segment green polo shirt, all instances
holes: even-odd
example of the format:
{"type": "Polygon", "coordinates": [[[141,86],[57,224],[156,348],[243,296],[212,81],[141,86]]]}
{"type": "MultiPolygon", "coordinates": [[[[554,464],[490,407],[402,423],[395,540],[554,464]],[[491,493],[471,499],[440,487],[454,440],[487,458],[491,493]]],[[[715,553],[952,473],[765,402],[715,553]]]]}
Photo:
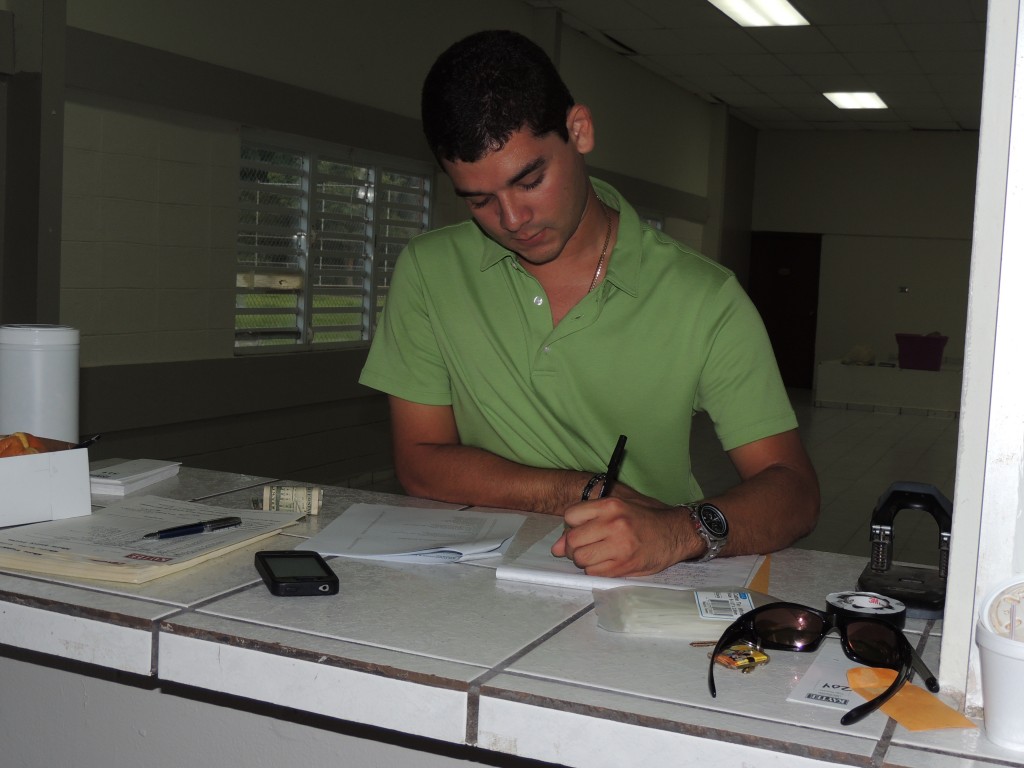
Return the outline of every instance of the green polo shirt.
{"type": "Polygon", "coordinates": [[[620,212],[619,232],[604,281],[553,327],[545,292],[512,253],[488,238],[472,221],[436,230],[414,239],[398,261],[383,316],[359,381],[407,401],[453,407],[461,441],[528,466],[603,471],[619,433],[629,436],[620,481],[671,504],[702,496],[691,470],[689,447],[693,411],[707,411],[726,450],[797,427],[761,318],[729,270],[641,223],[635,211],[609,185],[593,180],[601,199],[620,212]]]}

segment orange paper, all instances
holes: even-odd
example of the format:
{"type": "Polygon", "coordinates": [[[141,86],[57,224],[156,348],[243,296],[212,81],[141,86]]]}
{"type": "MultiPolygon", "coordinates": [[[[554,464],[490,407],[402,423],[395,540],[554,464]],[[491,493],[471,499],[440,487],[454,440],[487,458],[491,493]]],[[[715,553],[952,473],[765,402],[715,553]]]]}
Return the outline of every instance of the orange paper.
{"type": "Polygon", "coordinates": [[[748,586],[750,590],[765,594],[769,594],[769,588],[771,564],[771,556],[767,555],[764,560],[758,571],[751,580],[748,586]]]}
{"type": "MultiPolygon", "coordinates": [[[[910,731],[918,731],[949,728],[975,728],[975,724],[957,711],[944,703],[936,696],[919,686],[907,683],[886,703],[879,709],[910,731]]],[[[872,699],[884,692],[895,678],[897,673],[893,670],[864,667],[852,667],[847,674],[849,684],[856,692],[867,700],[872,699]]]]}

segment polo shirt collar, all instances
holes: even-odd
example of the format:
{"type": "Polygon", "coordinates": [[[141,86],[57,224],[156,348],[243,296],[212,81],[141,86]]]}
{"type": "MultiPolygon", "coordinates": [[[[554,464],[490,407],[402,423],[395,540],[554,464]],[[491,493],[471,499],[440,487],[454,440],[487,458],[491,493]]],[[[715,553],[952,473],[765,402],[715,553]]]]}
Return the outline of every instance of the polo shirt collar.
{"type": "Polygon", "coordinates": [[[478,224],[473,220],[473,224],[483,243],[483,253],[481,261],[480,270],[484,271],[494,266],[507,258],[515,259],[515,254],[501,246],[489,237],[478,224]]]}
{"type": "Polygon", "coordinates": [[[639,217],[634,208],[609,184],[597,179],[591,178],[592,182],[603,202],[619,212],[619,222],[615,245],[609,262],[606,280],[620,290],[634,297],[638,296],[639,276],[642,263],[642,230],[639,217]]]}
{"type": "MultiPolygon", "coordinates": [[[[590,179],[603,202],[619,212],[619,224],[616,241],[605,279],[621,290],[635,297],[638,293],[639,275],[641,264],[641,226],[637,213],[611,185],[595,178],[590,179]]],[[[484,244],[480,267],[482,272],[507,259],[516,259],[515,254],[496,243],[477,225],[477,229],[484,244]]]]}

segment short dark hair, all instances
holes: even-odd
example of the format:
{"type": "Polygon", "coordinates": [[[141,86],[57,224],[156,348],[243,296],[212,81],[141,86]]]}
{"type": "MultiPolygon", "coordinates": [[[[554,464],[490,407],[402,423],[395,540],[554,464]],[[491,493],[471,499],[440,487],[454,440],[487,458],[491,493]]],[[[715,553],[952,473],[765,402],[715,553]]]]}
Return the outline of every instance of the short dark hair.
{"type": "Polygon", "coordinates": [[[567,114],[575,102],[551,60],[539,46],[518,32],[491,29],[473,34],[452,45],[438,57],[425,79],[422,91],[421,110],[424,134],[437,160],[475,162],[488,153],[504,146],[514,132],[527,127],[536,137],[555,132],[568,142],[567,114]]]}

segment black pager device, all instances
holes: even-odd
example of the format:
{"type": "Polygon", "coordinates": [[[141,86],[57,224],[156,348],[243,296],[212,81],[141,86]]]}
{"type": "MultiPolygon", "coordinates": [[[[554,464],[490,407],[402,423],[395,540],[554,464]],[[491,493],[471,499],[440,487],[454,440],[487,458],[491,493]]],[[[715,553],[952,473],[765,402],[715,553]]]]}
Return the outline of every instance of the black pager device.
{"type": "Polygon", "coordinates": [[[279,596],[302,596],[333,595],[339,593],[339,579],[319,554],[311,551],[277,550],[255,552],[255,566],[270,592],[279,596]]]}

